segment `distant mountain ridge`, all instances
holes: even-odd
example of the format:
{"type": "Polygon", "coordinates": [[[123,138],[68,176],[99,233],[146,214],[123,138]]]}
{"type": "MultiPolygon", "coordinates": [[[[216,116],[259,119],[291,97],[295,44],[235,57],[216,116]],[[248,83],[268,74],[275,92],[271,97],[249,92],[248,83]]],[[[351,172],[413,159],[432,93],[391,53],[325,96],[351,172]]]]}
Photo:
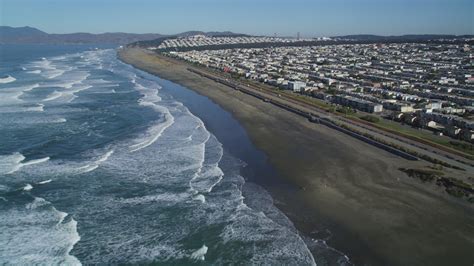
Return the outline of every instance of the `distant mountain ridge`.
{"type": "MultiPolygon", "coordinates": [[[[0,44],[33,44],[37,43],[42,44],[114,44],[123,45],[127,44],[144,45],[155,45],[160,43],[164,40],[169,38],[186,37],[196,35],[203,35],[213,37],[217,37],[230,36],[234,37],[243,36],[252,36],[246,34],[234,33],[229,31],[217,32],[189,31],[177,34],[159,34],[155,33],[139,34],[118,32],[94,34],[86,33],[50,34],[33,27],[20,27],[0,26],[0,44]]],[[[331,38],[342,40],[367,41],[373,42],[398,41],[424,41],[446,39],[454,40],[464,38],[474,38],[474,35],[435,35],[431,34],[417,35],[383,36],[366,34],[361,34],[357,35],[335,36],[331,38]]]]}
{"type": "Polygon", "coordinates": [[[127,44],[127,43],[158,38],[164,36],[160,34],[136,34],[116,32],[112,33],[103,33],[99,34],[83,33],[55,34],[50,34],[32,27],[18,27],[0,26],[0,44],[26,44],[31,43],[52,44],[56,43],[61,44],[82,44],[80,43],[89,44],[97,43],[118,44],[127,44]]]}
{"type": "Polygon", "coordinates": [[[36,43],[45,44],[97,44],[101,43],[108,44],[127,44],[141,41],[154,40],[169,37],[185,37],[200,34],[208,36],[244,36],[244,34],[238,34],[226,31],[224,32],[213,32],[191,31],[181,33],[173,35],[168,35],[151,33],[147,34],[138,34],[117,32],[96,34],[86,33],[50,34],[32,27],[20,27],[0,26],[0,44],[32,44],[36,43]]]}

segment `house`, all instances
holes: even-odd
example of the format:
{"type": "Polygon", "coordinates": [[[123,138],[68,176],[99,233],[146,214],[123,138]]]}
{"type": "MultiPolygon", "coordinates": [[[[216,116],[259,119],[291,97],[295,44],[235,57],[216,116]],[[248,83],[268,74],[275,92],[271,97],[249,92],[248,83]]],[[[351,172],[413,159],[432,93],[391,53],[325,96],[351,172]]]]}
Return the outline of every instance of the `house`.
{"type": "Polygon", "coordinates": [[[348,106],[362,111],[371,113],[378,112],[382,112],[383,108],[384,107],[380,104],[376,104],[372,102],[354,97],[351,96],[337,95],[333,97],[333,102],[344,106],[348,106]]]}
{"type": "Polygon", "coordinates": [[[472,130],[463,130],[461,134],[461,138],[466,141],[470,142],[474,142],[474,131],[472,130]]]}
{"type": "Polygon", "coordinates": [[[300,92],[306,87],[306,83],[301,81],[289,81],[288,84],[288,89],[293,91],[296,92],[300,92]]]}
{"type": "Polygon", "coordinates": [[[458,127],[453,125],[450,125],[445,128],[446,134],[447,135],[454,138],[454,137],[458,137],[461,131],[462,130],[458,127]]]}

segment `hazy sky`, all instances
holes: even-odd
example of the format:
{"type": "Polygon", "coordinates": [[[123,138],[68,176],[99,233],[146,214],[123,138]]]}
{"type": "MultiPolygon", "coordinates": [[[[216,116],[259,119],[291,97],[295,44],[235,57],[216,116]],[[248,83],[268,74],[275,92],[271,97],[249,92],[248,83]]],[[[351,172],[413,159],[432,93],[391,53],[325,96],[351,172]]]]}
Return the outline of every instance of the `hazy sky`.
{"type": "Polygon", "coordinates": [[[0,0],[0,24],[12,26],[33,26],[50,33],[83,32],[107,32],[164,33],[168,34],[191,30],[218,31],[228,30],[241,33],[294,36],[299,32],[304,36],[324,36],[361,33],[388,35],[411,34],[474,34],[474,0],[262,0],[84,0],[0,0]]]}

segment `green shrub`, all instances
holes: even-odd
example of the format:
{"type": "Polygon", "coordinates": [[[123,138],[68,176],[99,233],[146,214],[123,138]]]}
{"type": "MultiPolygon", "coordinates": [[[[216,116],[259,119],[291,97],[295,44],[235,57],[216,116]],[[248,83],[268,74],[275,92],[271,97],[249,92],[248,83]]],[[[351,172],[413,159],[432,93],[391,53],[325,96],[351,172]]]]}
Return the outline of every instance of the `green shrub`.
{"type": "Polygon", "coordinates": [[[375,116],[367,115],[366,115],[361,117],[359,117],[363,120],[373,123],[378,123],[380,120],[381,119],[375,116]]]}

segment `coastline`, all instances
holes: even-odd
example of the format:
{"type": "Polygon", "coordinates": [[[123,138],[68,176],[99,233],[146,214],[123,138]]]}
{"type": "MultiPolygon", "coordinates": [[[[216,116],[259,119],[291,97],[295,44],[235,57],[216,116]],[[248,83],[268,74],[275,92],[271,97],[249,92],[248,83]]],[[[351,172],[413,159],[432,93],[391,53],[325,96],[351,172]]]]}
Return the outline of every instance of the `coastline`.
{"type": "Polygon", "coordinates": [[[269,162],[275,169],[280,177],[299,189],[288,190],[281,186],[275,186],[270,182],[263,182],[263,187],[275,198],[275,203],[293,222],[304,235],[316,238],[325,238],[325,228],[332,233],[327,244],[348,255],[354,264],[379,265],[442,265],[450,263],[471,265],[474,255],[470,254],[473,247],[473,232],[469,225],[474,223],[473,208],[455,204],[441,196],[438,192],[423,186],[400,171],[398,167],[414,167],[425,166],[427,162],[414,162],[405,160],[324,126],[310,123],[305,119],[257,99],[187,71],[187,65],[138,49],[127,49],[120,52],[119,57],[122,61],[167,80],[181,85],[207,97],[232,114],[246,130],[253,144],[267,155],[269,162]]]}

